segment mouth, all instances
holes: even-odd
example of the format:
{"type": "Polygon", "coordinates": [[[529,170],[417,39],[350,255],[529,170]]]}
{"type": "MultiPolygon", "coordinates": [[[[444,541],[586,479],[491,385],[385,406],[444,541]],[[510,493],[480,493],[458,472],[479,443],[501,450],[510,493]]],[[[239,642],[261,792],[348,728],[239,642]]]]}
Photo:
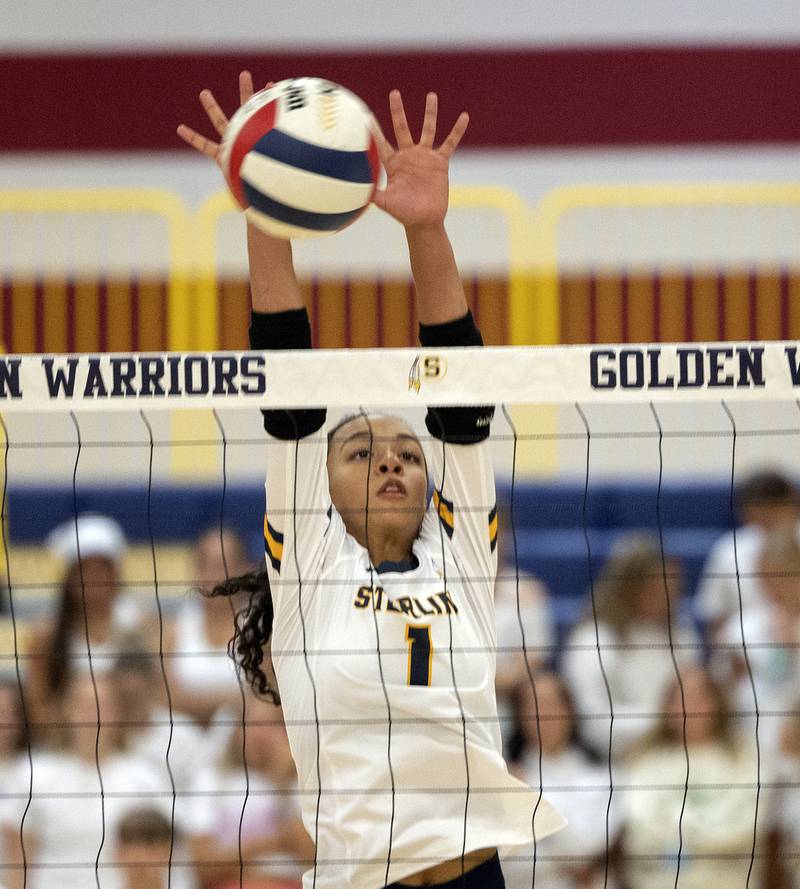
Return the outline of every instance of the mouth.
{"type": "Polygon", "coordinates": [[[397,480],[389,480],[382,485],[378,491],[378,496],[395,497],[401,498],[406,496],[406,490],[404,484],[397,480]]]}

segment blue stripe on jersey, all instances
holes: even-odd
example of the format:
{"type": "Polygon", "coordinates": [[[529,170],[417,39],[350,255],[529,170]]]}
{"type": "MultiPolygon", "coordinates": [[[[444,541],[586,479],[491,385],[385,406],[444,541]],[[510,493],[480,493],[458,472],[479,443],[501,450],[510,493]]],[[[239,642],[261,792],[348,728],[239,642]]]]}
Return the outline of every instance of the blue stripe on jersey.
{"type": "Polygon", "coordinates": [[[366,150],[352,151],[322,147],[298,139],[278,129],[272,129],[258,140],[252,150],[293,167],[317,174],[354,183],[371,184],[373,179],[366,150]]]}
{"type": "Polygon", "coordinates": [[[242,179],[246,200],[249,206],[269,217],[286,224],[305,229],[320,231],[335,231],[345,226],[359,215],[364,209],[360,207],[353,210],[340,213],[315,213],[298,209],[275,200],[260,192],[248,183],[242,179]]]}

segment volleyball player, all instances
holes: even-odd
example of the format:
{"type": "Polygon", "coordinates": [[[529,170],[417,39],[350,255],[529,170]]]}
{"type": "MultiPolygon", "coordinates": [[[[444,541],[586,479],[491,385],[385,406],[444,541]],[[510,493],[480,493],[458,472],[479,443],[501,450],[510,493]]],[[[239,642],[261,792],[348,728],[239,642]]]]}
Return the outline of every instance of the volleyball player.
{"type": "MultiPolygon", "coordinates": [[[[415,432],[399,417],[358,413],[322,436],[325,410],[264,411],[264,424],[268,434],[265,533],[267,576],[231,581],[221,592],[249,587],[255,591],[250,607],[238,616],[234,647],[255,689],[272,692],[261,661],[270,645],[301,789],[304,822],[315,843],[315,859],[304,879],[304,889],[378,889],[386,884],[494,889],[505,886],[496,850],[532,841],[558,830],[564,820],[540,795],[509,775],[501,754],[494,686],[495,493],[487,443],[492,407],[429,409],[425,423],[433,441],[427,458],[415,432]],[[426,509],[429,469],[435,491],[426,509]]],[[[388,181],[374,203],[404,226],[416,289],[421,343],[426,349],[483,344],[467,306],[444,222],[448,204],[448,163],[467,127],[465,112],[436,149],[437,96],[428,94],[420,140],[413,142],[398,90],[389,99],[397,149],[380,137],[379,150],[388,181]]],[[[310,326],[292,264],[291,244],[247,227],[252,296],[251,345],[254,349],[302,349],[311,347],[310,326]]],[[[217,160],[219,145],[182,125],[178,134],[197,150],[217,160]]],[[[228,123],[210,91],[202,92],[201,101],[219,135],[228,123]]],[[[239,76],[242,102],[253,92],[249,73],[239,76]]]]}

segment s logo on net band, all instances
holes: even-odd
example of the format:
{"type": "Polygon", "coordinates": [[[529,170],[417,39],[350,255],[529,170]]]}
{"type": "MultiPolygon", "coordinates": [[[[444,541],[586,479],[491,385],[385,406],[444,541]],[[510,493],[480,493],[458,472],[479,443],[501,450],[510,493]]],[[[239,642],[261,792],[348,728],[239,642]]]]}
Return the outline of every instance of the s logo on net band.
{"type": "Polygon", "coordinates": [[[447,372],[447,359],[437,354],[423,354],[416,356],[409,372],[408,383],[408,389],[419,393],[423,381],[427,383],[434,383],[443,379],[447,372]]]}

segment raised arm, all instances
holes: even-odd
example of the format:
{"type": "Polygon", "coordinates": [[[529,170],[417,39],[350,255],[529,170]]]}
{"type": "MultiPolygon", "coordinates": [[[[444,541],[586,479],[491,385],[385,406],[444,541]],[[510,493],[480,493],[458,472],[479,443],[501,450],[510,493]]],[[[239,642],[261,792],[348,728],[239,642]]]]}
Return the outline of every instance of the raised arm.
{"type": "MultiPolygon", "coordinates": [[[[449,163],[470,121],[465,111],[461,113],[447,136],[438,147],[434,147],[438,113],[438,101],[435,93],[428,93],[420,138],[415,143],[410,131],[400,92],[394,89],[388,98],[397,147],[392,147],[382,134],[378,135],[379,153],[387,175],[386,189],[375,194],[376,205],[399,221],[405,228],[420,322],[420,342],[425,347],[481,346],[482,339],[468,308],[455,258],[444,224],[449,202],[449,163]]],[[[428,413],[428,428],[434,436],[446,441],[470,444],[486,439],[493,411],[491,407],[435,409],[428,413]]]]}
{"type": "Polygon", "coordinates": [[[449,134],[438,148],[434,148],[439,103],[435,93],[428,93],[420,139],[415,144],[409,128],[400,92],[395,90],[390,93],[389,104],[397,146],[393,148],[380,133],[378,139],[381,160],[386,170],[387,182],[385,190],[377,192],[374,199],[376,205],[399,221],[405,228],[413,277],[415,282],[419,319],[423,326],[438,325],[463,317],[467,312],[467,305],[451,245],[444,226],[449,200],[449,162],[468,126],[469,116],[462,111],[449,134]]]}
{"type": "MultiPolygon", "coordinates": [[[[320,543],[330,520],[330,503],[325,462],[325,443],[318,437],[310,438],[324,426],[326,414],[322,408],[300,408],[291,410],[263,410],[265,429],[272,438],[267,450],[267,504],[264,533],[273,596],[279,608],[282,588],[279,582],[288,573],[308,571],[320,556],[320,543]],[[300,446],[300,439],[310,439],[300,446]]],[[[294,270],[291,243],[271,236],[248,223],[247,239],[252,307],[249,335],[251,348],[260,350],[311,349],[311,332],[308,316],[294,270]]],[[[178,129],[178,135],[193,148],[220,164],[220,145],[183,124],[178,129]]],[[[211,91],[203,90],[200,94],[201,104],[221,139],[229,122],[211,91]]],[[[245,103],[254,92],[251,73],[244,71],[239,76],[240,102],[245,103]]]]}
{"type": "MultiPolygon", "coordinates": [[[[252,306],[254,313],[274,313],[304,309],[304,304],[293,266],[291,243],[287,240],[275,238],[248,223],[247,230],[247,240],[252,306]]],[[[185,124],[180,124],[177,130],[178,135],[193,148],[219,165],[221,158],[220,143],[207,138],[185,124]]],[[[228,119],[211,91],[205,88],[199,95],[202,106],[220,138],[224,136],[228,123],[228,119]]],[[[239,88],[240,104],[244,104],[254,93],[252,74],[244,70],[239,76],[239,88]]]]}
{"type": "MultiPolygon", "coordinates": [[[[444,223],[449,201],[449,162],[468,126],[468,115],[462,111],[446,138],[435,148],[438,105],[436,94],[428,93],[420,138],[415,144],[409,128],[400,92],[393,91],[389,98],[396,149],[381,135],[378,148],[387,174],[386,190],[375,195],[375,204],[403,224],[406,234],[420,320],[419,341],[425,348],[483,345],[481,336],[468,309],[457,265],[444,223]]],[[[435,488],[433,503],[436,524],[441,526],[474,575],[493,578],[496,571],[496,514],[494,481],[491,462],[483,442],[488,438],[493,411],[491,406],[429,408],[426,420],[428,430],[436,441],[429,451],[431,472],[435,488]]],[[[440,529],[429,525],[429,531],[438,535],[440,529]]]]}

